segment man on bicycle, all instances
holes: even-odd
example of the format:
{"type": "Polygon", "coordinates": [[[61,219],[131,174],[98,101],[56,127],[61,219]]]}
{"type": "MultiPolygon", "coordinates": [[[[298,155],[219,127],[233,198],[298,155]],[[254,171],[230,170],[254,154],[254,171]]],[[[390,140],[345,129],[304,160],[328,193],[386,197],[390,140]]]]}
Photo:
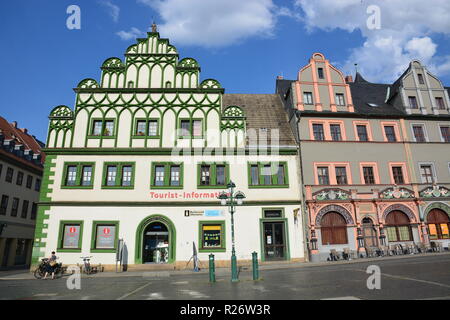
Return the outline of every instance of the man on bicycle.
{"type": "Polygon", "coordinates": [[[57,263],[56,260],[58,259],[53,250],[51,254],[51,255],[48,259],[46,267],[46,271],[43,279],[46,280],[48,273],[51,273],[52,275],[52,280],[55,279],[55,268],[57,263]]]}

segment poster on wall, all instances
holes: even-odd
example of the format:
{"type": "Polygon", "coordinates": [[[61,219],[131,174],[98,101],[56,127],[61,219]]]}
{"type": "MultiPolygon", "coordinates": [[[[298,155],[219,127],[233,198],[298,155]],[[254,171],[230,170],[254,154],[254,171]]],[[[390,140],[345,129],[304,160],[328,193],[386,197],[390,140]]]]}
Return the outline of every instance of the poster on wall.
{"type": "Polygon", "coordinates": [[[203,226],[203,247],[206,248],[214,248],[221,247],[221,226],[219,225],[212,225],[208,226],[203,226]]]}
{"type": "Polygon", "coordinates": [[[114,249],[115,247],[115,237],[116,227],[114,226],[97,226],[97,231],[96,248],[99,249],[114,249]]]}
{"type": "Polygon", "coordinates": [[[66,225],[64,228],[64,233],[63,248],[77,248],[79,247],[80,227],[79,225],[66,225]]]}

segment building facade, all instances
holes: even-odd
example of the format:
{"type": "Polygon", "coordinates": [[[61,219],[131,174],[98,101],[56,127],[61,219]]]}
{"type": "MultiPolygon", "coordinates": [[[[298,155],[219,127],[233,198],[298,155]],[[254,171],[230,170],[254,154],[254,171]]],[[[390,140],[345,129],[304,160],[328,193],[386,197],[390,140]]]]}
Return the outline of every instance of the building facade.
{"type": "Polygon", "coordinates": [[[308,216],[307,231],[309,253],[313,261],[326,260],[332,249],[342,250],[348,248],[364,256],[368,248],[396,244],[406,245],[415,243],[437,241],[447,248],[449,243],[450,189],[450,120],[448,91],[436,77],[417,61],[413,61],[401,77],[394,84],[383,84],[369,83],[358,72],[354,81],[332,66],[322,53],[314,53],[308,64],[299,71],[297,81],[278,79],[276,89],[282,99],[299,146],[304,200],[304,209],[308,216]]]}
{"type": "Polygon", "coordinates": [[[0,116],[0,195],[1,199],[0,208],[0,269],[30,265],[33,242],[38,202],[42,179],[43,166],[45,155],[40,151],[45,145],[27,132],[27,129],[18,128],[17,122],[10,123],[0,116]]]}
{"type": "Polygon", "coordinates": [[[236,251],[239,264],[249,262],[255,250],[261,260],[303,261],[305,257],[302,217],[300,210],[301,196],[297,145],[279,95],[241,95],[225,94],[219,82],[213,79],[200,80],[200,67],[194,58],[179,59],[177,49],[160,36],[154,25],[153,31],[126,50],[124,62],[119,58],[109,58],[103,63],[100,81],[85,79],[75,88],[76,98],[75,109],[60,105],[51,111],[46,152],[47,156],[37,221],[33,259],[34,264],[54,250],[64,264],[81,263],[80,256],[93,256],[92,263],[100,263],[107,268],[114,268],[119,240],[124,242],[124,263],[130,267],[165,265],[169,268],[186,268],[196,248],[202,267],[207,267],[208,255],[214,253],[217,266],[229,265],[232,243],[230,214],[217,198],[220,192],[226,190],[228,182],[233,181],[246,198],[234,215],[236,251]]]}

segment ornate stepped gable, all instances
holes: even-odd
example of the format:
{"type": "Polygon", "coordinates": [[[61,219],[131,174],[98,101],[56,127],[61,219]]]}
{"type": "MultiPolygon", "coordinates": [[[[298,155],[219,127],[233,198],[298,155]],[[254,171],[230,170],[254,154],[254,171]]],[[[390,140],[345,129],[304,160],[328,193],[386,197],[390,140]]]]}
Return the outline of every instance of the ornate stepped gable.
{"type": "Polygon", "coordinates": [[[218,138],[211,143],[205,134],[189,146],[200,147],[243,146],[246,122],[243,110],[236,106],[222,107],[222,98],[224,91],[219,82],[213,79],[206,79],[200,82],[200,66],[194,58],[179,59],[177,49],[166,39],[160,38],[154,27],[153,32],[147,32],[147,38],[141,38],[126,50],[124,62],[118,57],[107,58],[101,67],[102,72],[100,81],[90,78],[80,81],[74,91],[77,93],[75,111],[66,106],[59,106],[53,109],[49,117],[50,121],[48,143],[48,148],[73,148],[106,147],[113,148],[146,147],[176,147],[179,141],[174,133],[180,126],[180,119],[202,120],[202,132],[209,130],[216,130],[218,138]],[[159,140],[143,138],[138,139],[133,133],[137,119],[158,119],[159,140]],[[92,132],[93,120],[114,121],[114,131],[107,137],[93,137],[92,132]],[[176,127],[169,128],[168,123],[176,127]]]}

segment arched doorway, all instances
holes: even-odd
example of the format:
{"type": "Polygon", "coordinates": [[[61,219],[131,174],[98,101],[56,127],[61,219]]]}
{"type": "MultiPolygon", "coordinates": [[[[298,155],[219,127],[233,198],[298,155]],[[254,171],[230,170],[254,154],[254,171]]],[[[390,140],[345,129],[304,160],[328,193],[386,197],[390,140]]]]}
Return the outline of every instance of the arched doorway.
{"type": "Polygon", "coordinates": [[[152,263],[171,263],[175,262],[176,256],[176,230],[174,225],[171,220],[164,216],[160,215],[152,215],[143,220],[138,226],[136,231],[135,254],[135,264],[152,263]]]}
{"type": "Polygon", "coordinates": [[[450,226],[450,219],[448,215],[443,211],[439,209],[433,209],[428,213],[427,217],[428,233],[431,240],[446,239],[450,238],[449,232],[450,226]]]}
{"type": "Polygon", "coordinates": [[[343,216],[336,212],[327,212],[322,218],[320,226],[321,236],[323,245],[346,244],[348,243],[347,232],[347,224],[343,216]]]}
{"type": "Polygon", "coordinates": [[[377,233],[375,227],[374,227],[372,219],[365,217],[362,221],[362,231],[364,239],[364,246],[367,247],[376,247],[378,246],[377,233]]]}
{"type": "Polygon", "coordinates": [[[398,210],[394,210],[389,213],[386,217],[385,222],[386,228],[385,228],[388,239],[389,243],[390,242],[413,241],[412,230],[409,217],[403,212],[398,210]]]}
{"type": "Polygon", "coordinates": [[[144,263],[168,263],[169,251],[169,232],[167,226],[161,222],[157,221],[149,224],[144,231],[143,250],[142,258],[144,263]]]}

